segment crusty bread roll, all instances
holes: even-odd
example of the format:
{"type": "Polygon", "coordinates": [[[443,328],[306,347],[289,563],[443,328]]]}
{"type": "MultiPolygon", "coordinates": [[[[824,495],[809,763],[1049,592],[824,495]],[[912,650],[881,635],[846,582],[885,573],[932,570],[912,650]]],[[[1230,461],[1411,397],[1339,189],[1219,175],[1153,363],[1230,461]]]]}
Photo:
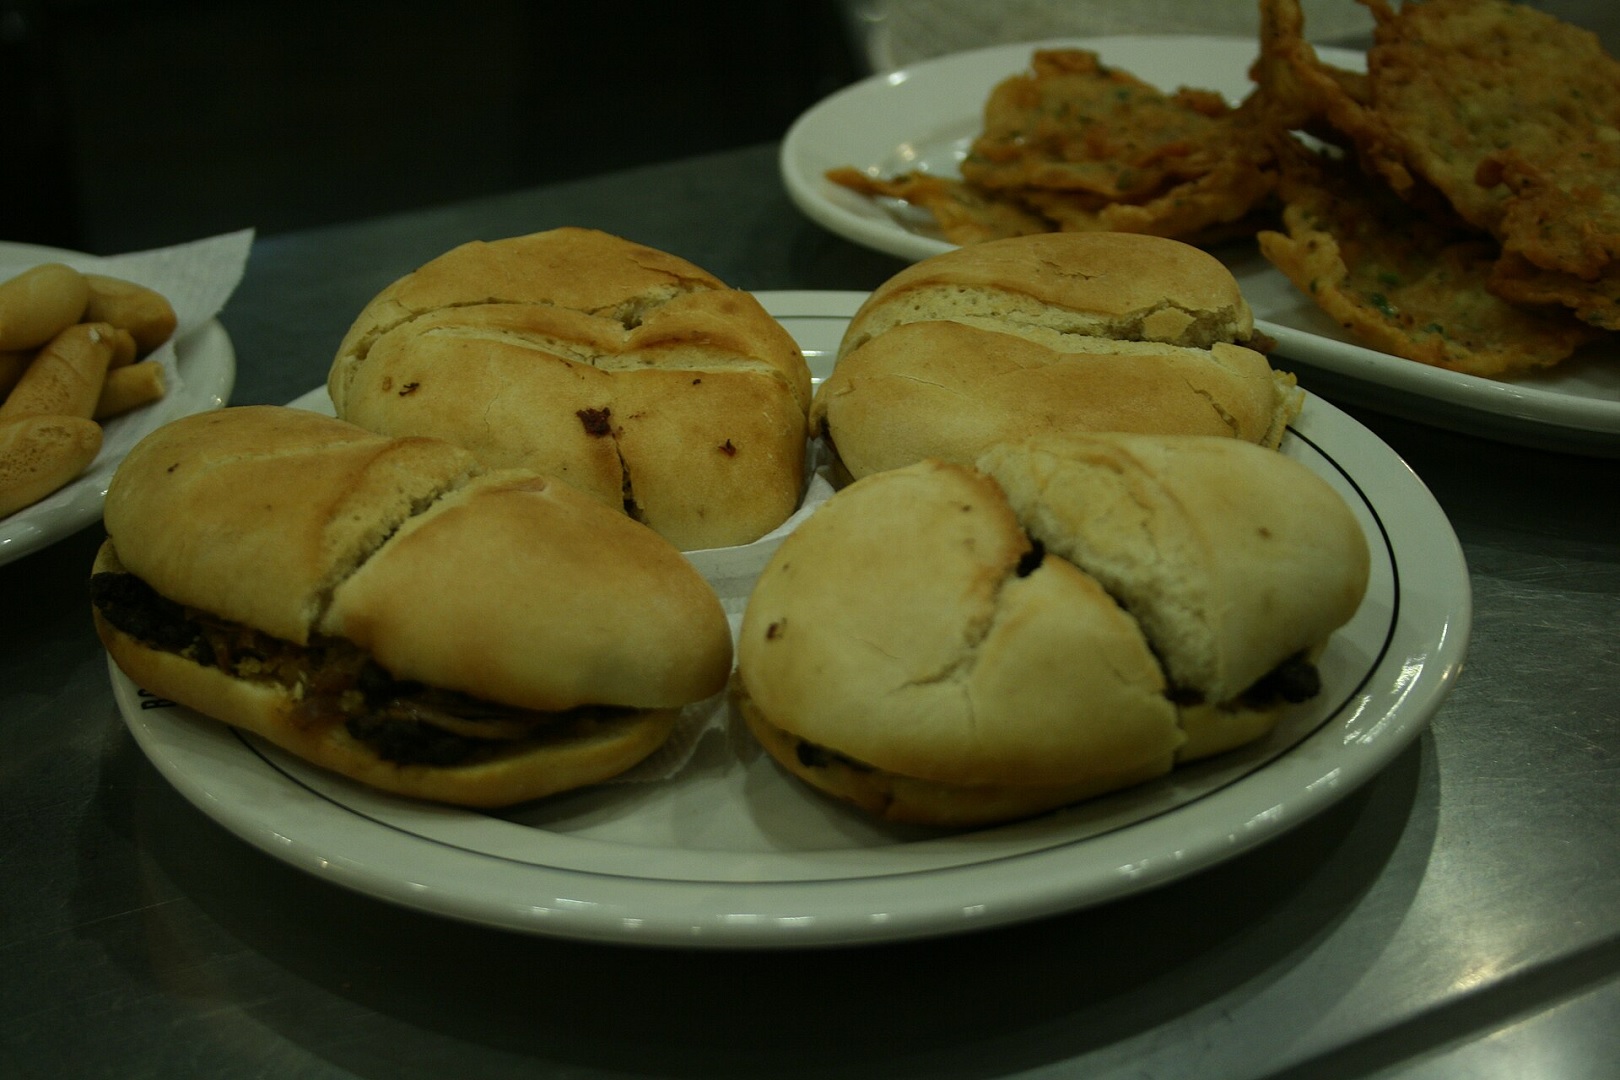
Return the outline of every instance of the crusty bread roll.
{"type": "Polygon", "coordinates": [[[1159,666],[1134,622],[1093,580],[1058,559],[1041,560],[996,485],[967,468],[931,461],[866,477],[837,493],[785,540],[750,595],[739,638],[736,695],[739,709],[762,743],[785,768],[814,785],[889,820],[962,826],[1024,816],[1166,773],[1182,740],[1159,666]]]}
{"type": "Polygon", "coordinates": [[[557,477],[611,506],[622,508],[683,549],[727,546],[756,540],[789,517],[802,497],[810,388],[808,368],[792,337],[753,299],[683,259],[597,231],[565,228],[487,243],[466,243],[385,288],[360,314],[339,347],[327,384],[338,416],[388,435],[426,434],[444,438],[472,451],[486,467],[523,467],[557,477]]]}
{"type": "Polygon", "coordinates": [[[675,548],[650,530],[556,480],[517,470],[482,471],[468,452],[436,439],[380,437],[338,420],[292,409],[253,407],[198,414],[166,425],[137,444],[116,472],[104,509],[109,539],[91,583],[98,629],[115,662],[145,689],[252,732],[318,765],[396,793],[480,806],[505,805],[608,778],[641,760],[667,738],[679,707],[721,690],[731,667],[731,632],[715,592],[675,548]]]}
{"type": "Polygon", "coordinates": [[[914,264],[879,286],[860,308],[846,331],[834,371],[818,391],[811,410],[812,430],[830,442],[849,477],[858,477],[931,457],[969,465],[990,445],[1048,431],[1092,430],[1221,435],[1275,448],[1303,401],[1291,375],[1276,372],[1256,349],[1252,316],[1230,272],[1209,254],[1183,243],[1154,236],[1107,233],[1059,233],[1019,237],[964,247],[914,264]]]}
{"type": "Polygon", "coordinates": [[[1275,723],[1277,698],[1248,693],[1266,677],[1293,660],[1306,661],[1359,608],[1368,580],[1370,557],[1365,535],[1344,501],[1330,485],[1293,458],[1227,437],[1069,433],[992,447],[977,464],[1000,485],[1014,513],[1038,542],[1091,575],[1137,619],[1162,663],[1190,738],[1183,759],[1204,756],[1262,735],[1275,723]]]}
{"type": "Polygon", "coordinates": [[[1355,612],[1365,588],[1369,561],[1360,525],[1328,484],[1284,454],[1225,437],[1098,434],[999,447],[985,455],[983,471],[932,460],[873,474],[842,489],[786,539],[759,579],[744,614],[733,686],[739,711],[775,760],[811,785],[889,820],[960,826],[1018,818],[1163,775],[1173,767],[1262,737],[1287,706],[1319,691],[1311,662],[1327,638],[1355,612]]]}

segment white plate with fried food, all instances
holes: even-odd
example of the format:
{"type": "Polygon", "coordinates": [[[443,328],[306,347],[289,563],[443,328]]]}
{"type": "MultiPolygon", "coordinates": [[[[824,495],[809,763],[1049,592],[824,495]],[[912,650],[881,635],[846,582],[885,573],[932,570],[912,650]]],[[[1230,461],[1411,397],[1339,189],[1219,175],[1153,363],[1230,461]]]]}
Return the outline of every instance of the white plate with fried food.
{"type": "MultiPolygon", "coordinates": [[[[110,666],[116,700],[129,730],[158,770],[197,807],[248,842],[322,880],[412,909],[516,932],[626,944],[726,948],[779,948],[917,939],[1003,925],[1126,897],[1230,859],[1276,837],[1359,790],[1419,736],[1459,674],[1469,636],[1472,605],[1467,570],[1454,533],[1428,490],[1385,444],[1335,407],[1312,398],[1280,449],[1328,480],[1351,506],[1373,552],[1368,594],[1354,618],[1332,638],[1320,661],[1324,691],[1289,711],[1272,737],[1142,786],[1007,826],[959,831],[885,825],[824,798],[785,773],[729,717],[706,731],[677,773],[607,784],[489,814],[391,797],[321,771],[221,724],[145,694],[110,666]]],[[[831,370],[833,349],[863,296],[855,293],[761,293],[760,300],[795,336],[817,376],[831,370]]],[[[740,612],[752,580],[714,580],[730,611],[740,612]]]]}
{"type": "Polygon", "coordinates": [[[235,285],[251,234],[244,233],[157,251],[107,258],[31,244],[0,243],[0,281],[44,263],[63,263],[85,272],[94,272],[138,282],[154,274],[166,282],[184,280],[191,265],[234,264],[235,274],[174,288],[179,325],[172,339],[145,358],[162,365],[164,390],[162,398],[105,421],[100,449],[93,461],[74,479],[51,494],[0,519],[0,566],[43,548],[99,520],[110,478],[126,452],[146,433],[179,416],[220,407],[227,401],[236,379],[235,351],[228,333],[213,316],[235,285]]]}
{"type": "MultiPolygon", "coordinates": [[[[783,141],[779,162],[782,179],[794,203],[814,221],[854,242],[911,261],[951,249],[931,214],[898,199],[864,195],[826,179],[828,171],[850,167],[875,179],[911,174],[954,179],[982,127],[986,100],[1000,82],[1028,68],[1036,48],[1082,49],[1168,93],[1182,87],[1213,91],[1237,104],[1254,88],[1247,74],[1260,49],[1257,41],[1223,38],[1131,36],[999,46],[941,57],[866,79],[828,97],[799,117],[783,141]]],[[[1235,273],[1263,331],[1277,341],[1277,357],[1298,373],[1306,387],[1346,403],[1493,439],[1541,448],[1605,456],[1620,454],[1620,368],[1612,335],[1551,368],[1494,380],[1406,360],[1359,343],[1267,261],[1247,239],[1212,246],[1235,273]]],[[[1351,71],[1365,67],[1360,53],[1324,47],[1316,51],[1322,62],[1351,71]]]]}

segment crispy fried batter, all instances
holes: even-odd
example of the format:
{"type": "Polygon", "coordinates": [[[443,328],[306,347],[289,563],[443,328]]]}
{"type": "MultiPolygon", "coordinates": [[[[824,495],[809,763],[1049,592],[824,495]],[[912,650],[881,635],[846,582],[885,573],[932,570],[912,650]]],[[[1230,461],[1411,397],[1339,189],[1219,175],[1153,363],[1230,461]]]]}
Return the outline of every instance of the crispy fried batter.
{"type": "Polygon", "coordinates": [[[1260,0],[1260,54],[1249,73],[1257,88],[1253,97],[1269,117],[1273,131],[1305,130],[1324,141],[1354,150],[1368,174],[1379,177],[1397,193],[1406,193],[1415,183],[1392,131],[1373,107],[1368,76],[1324,64],[1304,36],[1304,19],[1298,0],[1260,0]]]}
{"type": "Polygon", "coordinates": [[[1260,56],[1249,70],[1256,89],[1235,109],[1207,91],[1164,92],[1080,49],[1036,50],[1029,71],[999,83],[986,104],[983,130],[962,166],[962,181],[915,174],[882,181],[846,168],[828,177],[858,191],[892,196],[927,209],[956,244],[1050,230],[1146,232],[1206,244],[1257,233],[1262,253],[1361,342],[1395,355],[1475,375],[1500,376],[1557,363],[1589,339],[1620,328],[1620,67],[1593,35],[1512,0],[1360,0],[1376,17],[1376,39],[1365,74],[1326,64],[1306,39],[1300,0],[1260,0],[1260,56]],[[1275,222],[1280,193],[1286,210],[1283,230],[1256,231],[1275,222]],[[1331,164],[1304,148],[1314,141],[1334,151],[1331,164]]]}
{"type": "Polygon", "coordinates": [[[945,239],[954,244],[966,245],[994,239],[1053,231],[1051,222],[1011,200],[990,198],[960,181],[923,173],[907,173],[888,179],[874,177],[851,167],[829,170],[827,179],[864,195],[899,199],[926,211],[932,216],[945,239]]]}
{"type": "Polygon", "coordinates": [[[1257,235],[1262,253],[1331,316],[1361,340],[1383,351],[1451,370],[1490,377],[1556,364],[1593,336],[1593,330],[1570,318],[1521,309],[1492,295],[1485,287],[1498,253],[1493,241],[1421,213],[1364,181],[1357,170],[1301,151],[1286,162],[1282,184],[1286,233],[1263,231],[1257,235]]]}
{"type": "Polygon", "coordinates": [[[1519,304],[1564,306],[1588,323],[1609,330],[1620,330],[1620,179],[1620,130],[1600,127],[1591,141],[1572,143],[1532,164],[1515,148],[1489,155],[1479,169],[1481,184],[1503,183],[1510,192],[1498,227],[1504,254],[1491,274],[1490,287],[1500,297],[1519,304]]]}
{"type": "Polygon", "coordinates": [[[1593,280],[1620,254],[1620,129],[1595,128],[1589,140],[1572,142],[1533,161],[1515,147],[1495,152],[1482,161],[1477,177],[1484,186],[1505,185],[1509,192],[1498,228],[1504,251],[1517,254],[1534,266],[1593,280]]]}
{"type": "Polygon", "coordinates": [[[1505,300],[1519,305],[1561,307],[1569,309],[1577,318],[1594,327],[1611,331],[1620,331],[1620,263],[1611,263],[1599,274],[1589,280],[1559,271],[1541,269],[1519,255],[1506,252],[1493,268],[1487,285],[1492,293],[1505,300]]]}
{"type": "Polygon", "coordinates": [[[1274,179],[1270,166],[1268,118],[1254,108],[1232,108],[1214,92],[1184,88],[1169,95],[1125,72],[1102,65],[1094,52],[1071,50],[1036,50],[1030,71],[1002,81],[986,103],[983,129],[962,164],[962,183],[916,173],[881,180],[852,169],[830,170],[827,179],[860,192],[901,198],[931,212],[947,239],[961,243],[1025,233],[1057,231],[1129,231],[1195,240],[1226,234],[1269,197],[1274,179]]]}
{"type": "Polygon", "coordinates": [[[1223,99],[1211,92],[1183,90],[1169,95],[1125,72],[1102,64],[1095,53],[1081,50],[1036,50],[1030,71],[1003,81],[992,92],[985,107],[983,129],[960,168],[965,181],[991,190],[1041,189],[1088,192],[1113,201],[1143,203],[1181,181],[1206,173],[1223,154],[1221,122],[1231,111],[1223,99]]]}
{"type": "Polygon", "coordinates": [[[1606,53],[1595,35],[1528,6],[1506,0],[1435,0],[1403,4],[1398,13],[1384,0],[1363,0],[1377,18],[1375,45],[1367,54],[1373,107],[1394,138],[1410,168],[1442,191],[1465,220],[1490,231],[1499,226],[1510,191],[1505,186],[1476,183],[1476,175],[1486,156],[1512,147],[1531,167],[1540,168],[1569,144],[1590,141],[1595,128],[1620,126],[1620,65],[1606,53]]]}

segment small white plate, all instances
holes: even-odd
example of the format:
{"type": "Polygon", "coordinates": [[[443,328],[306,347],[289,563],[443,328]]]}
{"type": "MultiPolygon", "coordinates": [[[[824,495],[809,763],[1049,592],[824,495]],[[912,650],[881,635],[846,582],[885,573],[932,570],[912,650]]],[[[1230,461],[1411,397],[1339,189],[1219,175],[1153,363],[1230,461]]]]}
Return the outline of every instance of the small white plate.
{"type": "MultiPolygon", "coordinates": [[[[1322,660],[1323,694],[1289,713],[1272,738],[1150,784],[1023,823],[965,833],[886,827],[820,797],[783,773],[736,727],[711,729],[674,778],[644,783],[611,783],[494,815],[392,798],[323,772],[227,727],[144,694],[109,663],[116,699],[132,734],[160,771],[193,803],[243,839],[331,883],[422,911],[523,932],[624,943],[724,947],[786,947],[908,939],[1003,924],[1090,905],[1150,888],[1230,858],[1298,824],[1364,784],[1418,736],[1456,678],[1466,649],[1471,613],[1469,579],[1454,532],[1426,488],[1386,445],[1334,407],[1312,398],[1283,448],[1330,481],[1354,508],[1372,546],[1371,590],[1355,618],[1331,640],[1322,660]]],[[[862,293],[761,293],[760,298],[801,342],[820,376],[862,293]]],[[[750,583],[729,579],[716,584],[731,605],[745,599],[750,583]]]]}
{"type": "MultiPolygon", "coordinates": [[[[169,389],[162,400],[106,422],[100,454],[78,478],[41,501],[0,519],[0,566],[15,560],[79,531],[99,518],[108,486],[116,468],[130,448],[145,434],[180,416],[222,407],[234,387],[236,368],[234,348],[226,330],[211,318],[154,354],[165,366],[169,389]]],[[[53,248],[0,242],[0,279],[31,265],[46,261],[79,261],[90,257],[53,248]]]]}
{"type": "MultiPolygon", "coordinates": [[[[1034,47],[1067,46],[1096,50],[1102,60],[1168,90],[1184,85],[1217,91],[1236,102],[1253,88],[1246,75],[1258,45],[1244,38],[1127,36],[1000,46],[945,56],[861,81],[822,100],[794,122],[780,146],[780,175],[793,201],[811,219],[851,241],[904,259],[917,260],[952,249],[922,214],[893,200],[871,200],[825,180],[827,170],[848,165],[884,176],[912,170],[954,177],[970,142],[980,133],[984,103],[995,84],[1027,68],[1034,47]]],[[[1324,373],[1336,399],[1439,426],[1528,446],[1602,456],[1620,455],[1620,361],[1613,341],[1598,343],[1550,371],[1503,380],[1490,380],[1423,365],[1358,345],[1248,244],[1234,244],[1216,251],[1233,270],[1262,330],[1278,341],[1278,355],[1296,363],[1307,386],[1310,369],[1324,373]]],[[[1325,62],[1355,70],[1365,66],[1362,54],[1324,46],[1317,51],[1325,62]]]]}

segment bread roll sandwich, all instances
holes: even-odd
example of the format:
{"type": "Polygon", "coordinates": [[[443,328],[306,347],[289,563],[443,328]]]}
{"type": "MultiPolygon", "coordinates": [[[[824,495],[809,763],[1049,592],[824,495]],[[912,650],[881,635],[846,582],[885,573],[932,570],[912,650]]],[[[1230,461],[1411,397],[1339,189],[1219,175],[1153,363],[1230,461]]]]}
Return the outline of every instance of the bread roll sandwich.
{"type": "Polygon", "coordinates": [[[1331,633],[1354,615],[1365,592],[1371,562],[1366,537],[1347,504],[1330,485],[1292,457],[1226,438],[1070,433],[993,447],[977,465],[998,484],[1014,513],[1036,543],[1087,572],[1136,619],[1162,665],[1186,740],[1178,756],[1187,761],[1243,744],[1269,732],[1284,705],[1315,696],[1320,685],[1313,663],[1331,633]]]}
{"type": "Polygon", "coordinates": [[[1176,766],[1263,736],[1290,702],[1314,695],[1309,658],[1357,608],[1368,575],[1365,539],[1349,510],[1326,483],[1285,455],[1224,437],[1109,435],[1057,445],[1007,447],[982,470],[931,460],[868,476],[841,490],[786,539],[758,581],[743,617],[733,687],[738,710],[772,758],[806,783],[887,820],[960,827],[1012,820],[1162,776],[1176,766]],[[1218,522],[1205,517],[1221,495],[1176,502],[1201,484],[1231,491],[1218,522]]]}
{"type": "Polygon", "coordinates": [[[865,478],[836,493],[785,539],[750,595],[739,637],[734,702],[761,744],[784,768],[813,786],[888,820],[958,826],[1021,817],[1168,772],[1181,738],[1159,666],[1134,623],[1092,579],[1058,559],[1042,559],[992,481],[964,466],[928,461],[865,478]]]}
{"type": "Polygon", "coordinates": [[[1291,375],[1274,371],[1259,350],[1251,312],[1230,272],[1214,257],[1184,243],[1146,234],[1054,233],[1012,238],[963,247],[909,266],[875,290],[856,313],[843,337],[835,370],[818,390],[811,411],[812,430],[832,446],[844,473],[853,479],[930,457],[970,465],[991,445],[1053,430],[1219,435],[1275,448],[1303,401],[1291,375]]]}
{"type": "Polygon", "coordinates": [[[552,475],[645,523],[683,549],[729,546],[754,541],[792,515],[803,493],[810,380],[802,352],[756,300],[685,260],[602,232],[564,228],[526,236],[461,245],[389,286],[363,309],[342,342],[329,375],[328,389],[338,416],[382,434],[432,434],[469,449],[488,467],[520,467],[552,475]]]}
{"type": "Polygon", "coordinates": [[[263,737],[310,762],[390,792],[468,806],[503,806],[606,779],[641,761],[667,738],[680,707],[720,691],[731,666],[731,634],[717,596],[680,553],[652,531],[555,480],[516,470],[483,471],[470,453],[436,439],[380,437],[338,420],[292,409],[246,406],[186,417],[153,432],[133,448],[112,481],[104,509],[108,535],[91,579],[95,624],[114,662],[146,690],[263,737]]]}

